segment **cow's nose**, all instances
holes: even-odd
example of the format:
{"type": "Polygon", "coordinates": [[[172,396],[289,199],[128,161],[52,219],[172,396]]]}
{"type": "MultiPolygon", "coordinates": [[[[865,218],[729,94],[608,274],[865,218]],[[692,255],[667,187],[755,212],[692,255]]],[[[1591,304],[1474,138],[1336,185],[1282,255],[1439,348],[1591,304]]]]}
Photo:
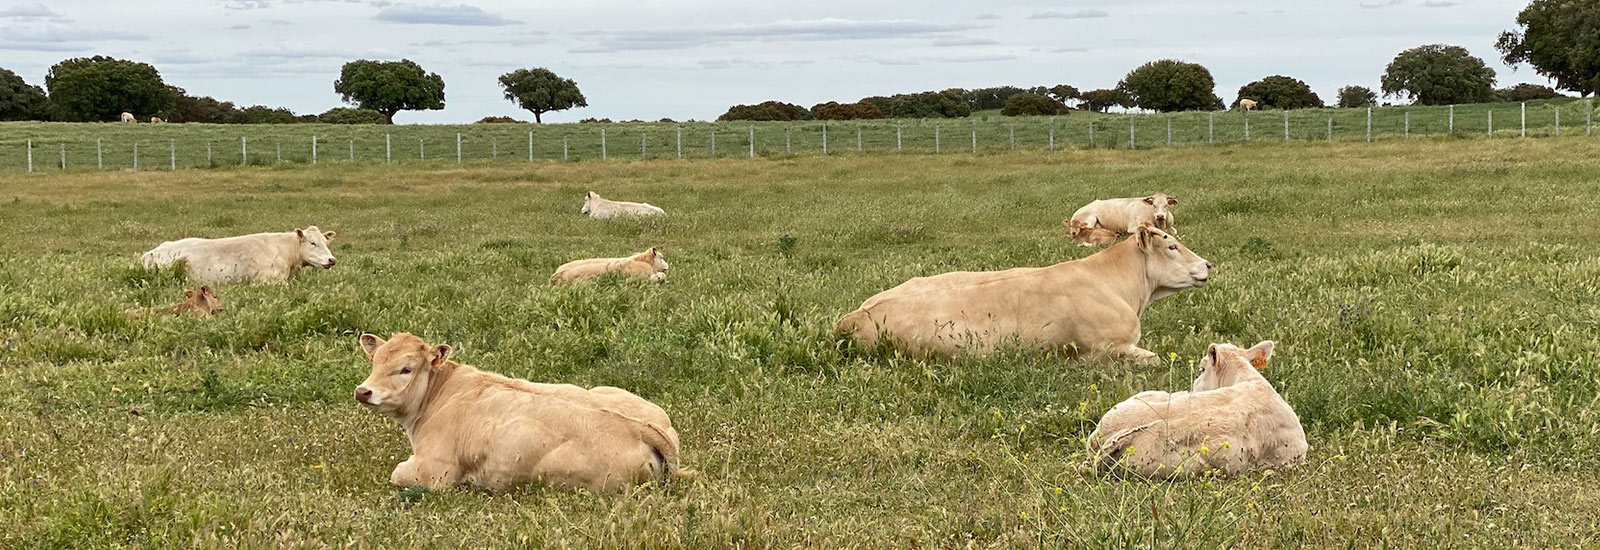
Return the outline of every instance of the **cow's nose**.
{"type": "Polygon", "coordinates": [[[363,386],[358,386],[355,391],[355,397],[358,401],[365,402],[370,398],[373,391],[363,386]]]}

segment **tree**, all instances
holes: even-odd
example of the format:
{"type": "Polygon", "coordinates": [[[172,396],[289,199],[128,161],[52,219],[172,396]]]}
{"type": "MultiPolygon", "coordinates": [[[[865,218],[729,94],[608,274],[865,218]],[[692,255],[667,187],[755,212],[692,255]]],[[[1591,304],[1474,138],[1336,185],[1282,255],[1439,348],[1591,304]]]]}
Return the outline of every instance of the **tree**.
{"type": "Polygon", "coordinates": [[[1533,100],[1554,99],[1564,97],[1556,90],[1548,86],[1526,83],[1520,83],[1514,86],[1495,90],[1495,100],[1505,102],[1520,102],[1533,100]]]}
{"type": "Polygon", "coordinates": [[[239,110],[230,116],[228,122],[236,124],[293,124],[301,121],[291,110],[282,107],[274,108],[261,105],[256,105],[239,110]]]}
{"type": "Polygon", "coordinates": [[[1495,72],[1462,47],[1435,44],[1421,46],[1400,52],[1388,66],[1381,82],[1384,95],[1410,99],[1421,105],[1442,105],[1492,101],[1495,72]]]}
{"type": "Polygon", "coordinates": [[[723,121],[743,120],[750,121],[784,121],[807,120],[813,118],[810,111],[798,105],[775,101],[768,101],[755,105],[737,105],[730,107],[728,111],[716,120],[723,121]]]}
{"type": "Polygon", "coordinates": [[[47,97],[40,87],[27,84],[18,74],[0,67],[0,121],[41,120],[46,118],[47,97]]]}
{"type": "Polygon", "coordinates": [[[1576,92],[1585,97],[1600,91],[1600,5],[1594,2],[1567,0],[1533,0],[1517,17],[1518,30],[1505,31],[1499,37],[1495,47],[1503,54],[1502,60],[1513,67],[1522,63],[1531,64],[1540,75],[1553,79],[1559,88],[1576,92]]]}
{"type": "Polygon", "coordinates": [[[877,106],[867,103],[861,103],[841,104],[834,101],[813,106],[811,110],[816,119],[823,120],[848,120],[871,119],[882,119],[886,116],[877,106]]]}
{"type": "Polygon", "coordinates": [[[1081,93],[1079,108],[1095,112],[1107,112],[1112,106],[1127,105],[1132,102],[1121,89],[1097,89],[1081,93]]]}
{"type": "Polygon", "coordinates": [[[159,114],[161,118],[168,122],[197,123],[210,123],[214,124],[227,123],[238,114],[238,110],[232,102],[223,102],[210,97],[200,96],[191,96],[185,89],[175,86],[169,86],[176,99],[173,107],[159,114]]]}
{"type": "Polygon", "coordinates": [[[1355,85],[1340,87],[1337,91],[1338,101],[1337,106],[1341,108],[1357,108],[1373,106],[1377,104],[1377,95],[1370,89],[1363,86],[1355,85]]]}
{"type": "Polygon", "coordinates": [[[318,122],[330,124],[385,124],[388,120],[383,114],[372,110],[346,107],[335,107],[317,116],[318,122]]]}
{"type": "Polygon", "coordinates": [[[1032,116],[1061,114],[1068,111],[1065,106],[1047,96],[1030,93],[1012,95],[1003,107],[1001,114],[1007,116],[1032,116]]]}
{"type": "Polygon", "coordinates": [[[427,73],[417,64],[407,59],[396,62],[387,62],[367,60],[352,61],[343,65],[339,79],[334,82],[334,90],[341,95],[344,102],[382,113],[388,123],[393,124],[393,115],[403,110],[439,110],[445,107],[445,86],[441,77],[434,73],[427,73]]]}
{"type": "Polygon", "coordinates": [[[149,64],[100,56],[77,58],[65,60],[51,67],[45,79],[50,101],[60,118],[75,121],[107,121],[118,120],[121,113],[128,112],[142,118],[165,111],[175,105],[176,95],[163,81],[158,71],[149,64]]]}
{"type": "MultiPolygon", "coordinates": [[[[1254,99],[1261,108],[1297,109],[1300,108],[1320,108],[1325,106],[1323,102],[1304,81],[1281,75],[1272,75],[1239,88],[1238,99],[1254,99]]],[[[1237,100],[1233,103],[1237,106],[1237,100]]]]}
{"type": "Polygon", "coordinates": [[[550,70],[543,68],[533,69],[521,69],[499,76],[499,82],[503,89],[505,99],[515,102],[518,106],[535,114],[535,123],[542,123],[542,113],[565,110],[575,107],[588,107],[585,98],[574,81],[560,77],[550,70]]]}
{"type": "Polygon", "coordinates": [[[1211,73],[1203,66],[1171,59],[1150,62],[1128,73],[1118,85],[1128,96],[1134,106],[1145,109],[1167,112],[1190,110],[1209,110],[1217,108],[1221,101],[1214,93],[1215,83],[1211,73]]]}
{"type": "Polygon", "coordinates": [[[1064,84],[1061,84],[1045,88],[1041,91],[1037,90],[1033,92],[1048,97],[1064,105],[1067,101],[1080,98],[1081,92],[1076,88],[1072,86],[1064,84]]]}

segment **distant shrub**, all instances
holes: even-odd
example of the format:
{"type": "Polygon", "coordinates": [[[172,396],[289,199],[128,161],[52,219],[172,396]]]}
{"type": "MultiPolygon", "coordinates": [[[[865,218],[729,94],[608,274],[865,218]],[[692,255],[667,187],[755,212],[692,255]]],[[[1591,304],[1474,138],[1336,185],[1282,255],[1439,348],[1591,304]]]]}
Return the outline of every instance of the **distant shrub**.
{"type": "Polygon", "coordinates": [[[1030,93],[1014,94],[1007,100],[1000,114],[1007,116],[1032,116],[1064,114],[1067,110],[1066,106],[1059,102],[1047,96],[1030,93]]]}
{"type": "Polygon", "coordinates": [[[524,122],[508,116],[489,116],[480,119],[474,123],[479,124],[494,124],[509,123],[513,124],[520,123],[524,123],[524,122]]]}
{"type": "Polygon", "coordinates": [[[612,123],[613,121],[608,118],[598,119],[590,117],[592,118],[585,118],[580,120],[579,123],[612,123]]]}
{"type": "Polygon", "coordinates": [[[809,120],[813,118],[812,113],[808,110],[798,105],[776,101],[768,101],[753,105],[735,105],[716,120],[723,121],[732,121],[736,120],[749,121],[786,121],[809,120]]]}
{"type": "Polygon", "coordinates": [[[675,123],[674,119],[667,117],[665,117],[660,119],[656,122],[663,123],[675,123]]]}
{"type": "Polygon", "coordinates": [[[1304,81],[1281,75],[1272,75],[1240,87],[1234,106],[1240,100],[1248,98],[1256,101],[1261,108],[1295,109],[1302,108],[1324,108],[1324,103],[1304,81]]]}
{"type": "Polygon", "coordinates": [[[841,104],[834,101],[813,106],[811,110],[816,119],[823,120],[844,120],[877,119],[885,118],[884,112],[876,106],[868,103],[861,103],[841,104]]]}
{"type": "Polygon", "coordinates": [[[1526,83],[1522,83],[1511,87],[1496,89],[1495,94],[1497,101],[1510,102],[1519,102],[1533,100],[1552,99],[1565,97],[1554,89],[1548,86],[1526,83]]]}
{"type": "Polygon", "coordinates": [[[1370,89],[1363,86],[1353,85],[1339,88],[1337,92],[1338,100],[1337,106],[1341,108],[1356,108],[1374,106],[1377,101],[1377,94],[1370,89]]]}

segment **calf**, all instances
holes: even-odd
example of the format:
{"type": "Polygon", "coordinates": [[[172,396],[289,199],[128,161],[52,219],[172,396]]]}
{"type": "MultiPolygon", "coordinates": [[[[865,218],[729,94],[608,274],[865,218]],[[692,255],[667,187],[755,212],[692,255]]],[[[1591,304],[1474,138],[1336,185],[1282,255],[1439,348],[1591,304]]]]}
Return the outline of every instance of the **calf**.
{"type": "Polygon", "coordinates": [[[1103,247],[1112,245],[1116,242],[1119,234],[1113,230],[1090,226],[1079,220],[1068,219],[1063,222],[1069,229],[1074,242],[1086,247],[1103,247]]]}
{"type": "Polygon", "coordinates": [[[222,311],[225,307],[217,294],[208,286],[202,286],[197,289],[185,290],[185,301],[164,311],[169,314],[178,315],[209,316],[222,311]]]}
{"type": "Polygon", "coordinates": [[[150,120],[151,123],[164,123],[164,120],[158,117],[152,117],[150,120]]]}
{"type": "Polygon", "coordinates": [[[1077,210],[1069,219],[1079,221],[1089,227],[1098,227],[1108,229],[1123,234],[1133,234],[1141,224],[1149,223],[1162,230],[1169,233],[1173,232],[1174,216],[1170,208],[1178,203],[1177,198],[1161,193],[1145,197],[1123,198],[1095,200],[1077,210]]]}
{"type": "Polygon", "coordinates": [[[651,282],[661,282],[665,280],[669,266],[662,253],[657,248],[653,247],[646,251],[629,257],[588,259],[572,261],[559,266],[551,278],[552,284],[562,284],[584,279],[596,278],[609,273],[621,273],[627,276],[645,279],[651,282]]]}
{"type": "Polygon", "coordinates": [[[992,272],[957,272],[917,278],[873,296],[837,323],[835,329],[872,347],[884,339],[900,350],[919,355],[988,354],[1001,344],[1013,341],[1030,348],[1063,348],[1092,355],[1124,358],[1147,364],[1158,363],[1157,354],[1139,347],[1142,314],[1150,303],[1188,288],[1205,285],[1211,276],[1211,264],[1160,230],[1146,224],[1131,238],[1088,257],[1041,268],[1021,268],[992,272]]]}
{"type": "Polygon", "coordinates": [[[337,233],[320,231],[314,226],[283,233],[263,233],[219,239],[188,238],[164,243],[144,254],[140,260],[146,269],[164,268],[181,261],[185,263],[188,276],[199,281],[212,284],[236,282],[277,282],[292,279],[303,265],[332,269],[337,262],[328,245],[337,233]]]}
{"type": "Polygon", "coordinates": [[[1275,345],[1269,340],[1246,350],[1227,344],[1212,344],[1200,364],[1200,373],[1188,392],[1145,391],[1119,404],[1105,414],[1087,441],[1091,467],[1099,471],[1165,479],[1214,475],[1231,476],[1257,470],[1289,468],[1302,462],[1309,447],[1297,414],[1257,370],[1266,367],[1275,345]]]}
{"type": "Polygon", "coordinates": [[[606,219],[624,216],[649,216],[664,215],[665,211],[658,207],[645,203],[640,203],[606,200],[592,191],[586,194],[584,203],[580,212],[596,219],[606,219]]]}
{"type": "Polygon", "coordinates": [[[679,437],[666,413],[658,406],[624,390],[612,387],[583,388],[565,384],[542,384],[504,377],[449,360],[451,347],[431,345],[411,334],[397,333],[386,341],[372,334],[362,334],[358,341],[373,365],[370,376],[354,390],[357,402],[397,421],[407,433],[413,454],[393,470],[389,483],[399,486],[422,486],[437,490],[464,483],[494,491],[505,491],[528,481],[596,491],[615,491],[647,481],[685,476],[679,461],[679,437]]]}

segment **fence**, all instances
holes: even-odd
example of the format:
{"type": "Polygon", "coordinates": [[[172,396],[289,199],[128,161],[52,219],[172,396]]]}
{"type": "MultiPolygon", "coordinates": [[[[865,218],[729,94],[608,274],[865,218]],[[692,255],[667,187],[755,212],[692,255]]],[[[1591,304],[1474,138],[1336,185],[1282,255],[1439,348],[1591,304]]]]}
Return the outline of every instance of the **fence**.
{"type": "Polygon", "coordinates": [[[1150,148],[1189,145],[1306,141],[1367,141],[1451,136],[1466,138],[1593,134],[1593,105],[1589,100],[1527,104],[1498,104],[1465,106],[1111,115],[1085,113],[1054,117],[989,117],[965,119],[769,122],[573,124],[552,125],[494,124],[451,126],[346,126],[317,124],[258,126],[158,124],[48,124],[0,125],[0,171],[39,172],[66,170],[172,170],[243,165],[358,163],[464,163],[605,159],[729,158],[805,154],[848,154],[894,152],[942,153],[1081,148],[1150,148]]]}

